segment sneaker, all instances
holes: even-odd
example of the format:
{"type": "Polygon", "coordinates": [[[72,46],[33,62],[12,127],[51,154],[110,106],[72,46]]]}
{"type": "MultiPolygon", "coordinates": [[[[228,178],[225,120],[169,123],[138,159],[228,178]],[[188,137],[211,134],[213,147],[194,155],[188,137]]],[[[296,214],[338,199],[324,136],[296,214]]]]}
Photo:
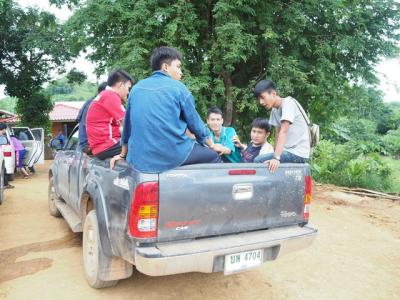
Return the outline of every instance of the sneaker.
{"type": "Polygon", "coordinates": [[[9,185],[5,185],[4,188],[5,189],[12,189],[15,187],[13,185],[7,184],[9,185]]]}

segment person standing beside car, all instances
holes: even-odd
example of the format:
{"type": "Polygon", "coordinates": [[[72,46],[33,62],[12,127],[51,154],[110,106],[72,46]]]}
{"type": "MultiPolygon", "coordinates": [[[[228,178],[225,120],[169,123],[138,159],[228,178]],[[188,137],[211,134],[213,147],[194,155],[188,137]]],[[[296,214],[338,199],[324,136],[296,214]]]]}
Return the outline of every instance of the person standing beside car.
{"type": "Polygon", "coordinates": [[[59,130],[58,135],[57,133],[56,139],[58,139],[60,141],[61,147],[65,147],[64,146],[66,142],[66,138],[65,135],[64,135],[62,130],[59,130]]]}
{"type": "Polygon", "coordinates": [[[14,147],[15,152],[16,166],[17,170],[21,171],[24,175],[25,180],[26,179],[30,178],[29,174],[26,170],[24,164],[24,160],[26,152],[25,148],[21,142],[13,135],[10,136],[11,140],[11,141],[14,147]]]}

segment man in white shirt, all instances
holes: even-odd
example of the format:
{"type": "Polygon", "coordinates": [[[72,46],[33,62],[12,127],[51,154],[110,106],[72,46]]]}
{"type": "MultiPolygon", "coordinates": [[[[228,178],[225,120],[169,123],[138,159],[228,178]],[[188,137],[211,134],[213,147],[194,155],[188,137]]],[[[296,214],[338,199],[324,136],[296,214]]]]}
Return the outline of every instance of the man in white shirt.
{"type": "Polygon", "coordinates": [[[308,126],[300,109],[302,109],[299,103],[294,98],[290,97],[283,98],[278,95],[276,85],[272,80],[261,80],[255,87],[254,92],[255,96],[262,106],[271,111],[270,119],[270,123],[275,129],[275,146],[274,153],[259,156],[253,161],[258,162],[269,161],[269,170],[274,173],[281,163],[304,163],[310,158],[310,139],[308,126]]]}

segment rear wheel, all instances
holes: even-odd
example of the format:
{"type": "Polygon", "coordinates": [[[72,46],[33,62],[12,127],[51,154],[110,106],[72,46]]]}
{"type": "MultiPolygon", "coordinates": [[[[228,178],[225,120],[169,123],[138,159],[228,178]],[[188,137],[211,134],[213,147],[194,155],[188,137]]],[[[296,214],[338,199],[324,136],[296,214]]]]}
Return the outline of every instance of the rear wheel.
{"type": "Polygon", "coordinates": [[[61,215],[60,211],[58,209],[55,204],[55,203],[59,198],[56,193],[55,191],[54,182],[54,177],[51,177],[49,181],[48,194],[48,204],[50,215],[54,216],[55,217],[60,217],[61,215]]]}
{"type": "Polygon", "coordinates": [[[5,173],[4,166],[3,164],[1,168],[0,183],[0,205],[1,205],[4,199],[4,179],[5,173]]]}
{"type": "Polygon", "coordinates": [[[111,263],[111,258],[107,257],[104,253],[102,249],[99,234],[99,229],[97,219],[96,212],[97,211],[93,210],[88,213],[85,220],[83,232],[83,255],[85,276],[88,283],[91,287],[99,289],[114,286],[118,283],[118,280],[105,281],[100,278],[101,270],[107,269],[107,268],[111,263]]]}

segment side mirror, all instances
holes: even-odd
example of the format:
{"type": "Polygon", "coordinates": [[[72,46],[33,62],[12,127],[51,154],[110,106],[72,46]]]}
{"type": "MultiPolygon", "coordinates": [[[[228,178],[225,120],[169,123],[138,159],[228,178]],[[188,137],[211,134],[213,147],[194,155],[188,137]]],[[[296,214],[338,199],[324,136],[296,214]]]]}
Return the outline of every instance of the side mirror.
{"type": "Polygon", "coordinates": [[[0,145],[6,145],[8,144],[8,140],[6,136],[2,135],[0,135],[0,145]]]}
{"type": "Polygon", "coordinates": [[[55,138],[51,139],[51,140],[49,144],[50,148],[57,151],[62,149],[61,143],[59,139],[55,138]]]}

